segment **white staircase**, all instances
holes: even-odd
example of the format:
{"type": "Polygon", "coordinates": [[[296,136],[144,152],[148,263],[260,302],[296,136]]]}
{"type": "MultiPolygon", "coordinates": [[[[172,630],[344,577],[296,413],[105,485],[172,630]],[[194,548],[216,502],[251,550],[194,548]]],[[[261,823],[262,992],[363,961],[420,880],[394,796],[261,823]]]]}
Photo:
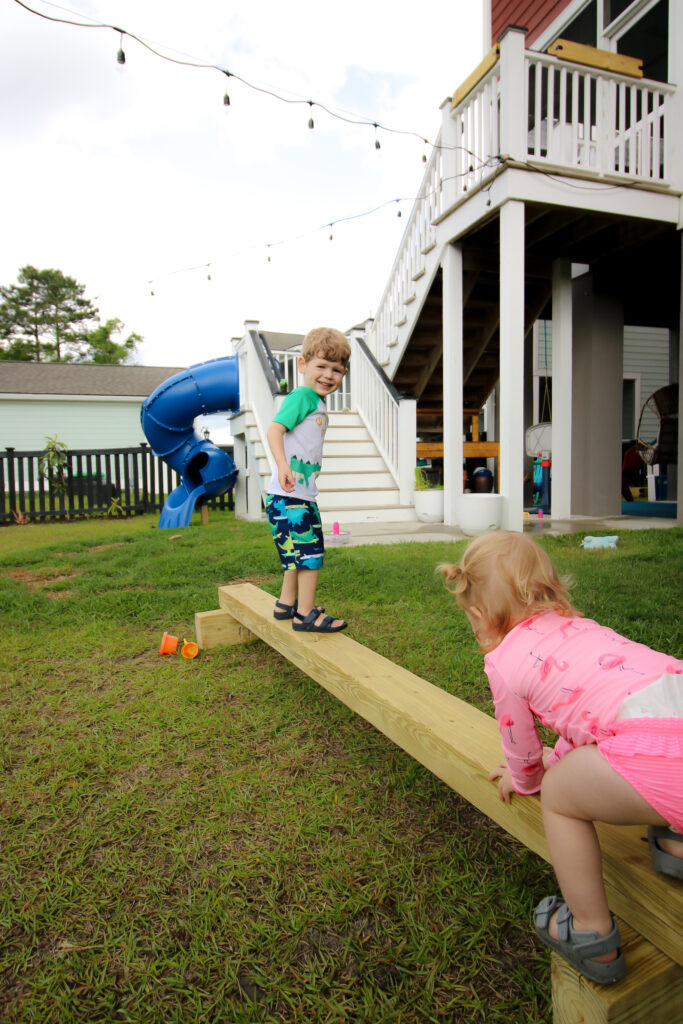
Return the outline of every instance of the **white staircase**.
{"type": "MultiPolygon", "coordinates": [[[[400,504],[398,486],[360,416],[353,412],[331,412],[324,445],[322,470],[318,480],[319,493],[318,502],[323,525],[332,525],[335,521],[345,524],[364,522],[403,522],[416,520],[414,506],[400,504]]],[[[264,501],[271,474],[270,462],[254,416],[248,411],[244,411],[244,433],[247,450],[248,473],[256,475],[261,496],[264,501]]]]}

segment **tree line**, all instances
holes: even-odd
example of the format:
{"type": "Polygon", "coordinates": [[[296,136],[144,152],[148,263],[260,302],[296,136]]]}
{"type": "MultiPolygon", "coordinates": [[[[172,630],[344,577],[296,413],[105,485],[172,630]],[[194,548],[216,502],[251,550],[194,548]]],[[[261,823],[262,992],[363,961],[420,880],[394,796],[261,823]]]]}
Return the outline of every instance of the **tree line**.
{"type": "Polygon", "coordinates": [[[125,325],[116,317],[100,323],[98,309],[84,296],[85,286],[56,269],[39,270],[28,264],[18,272],[17,283],[0,288],[0,360],[43,362],[81,362],[107,364],[121,364],[133,358],[138,344],[143,340],[139,334],[131,333],[125,338],[121,337],[125,325]]]}

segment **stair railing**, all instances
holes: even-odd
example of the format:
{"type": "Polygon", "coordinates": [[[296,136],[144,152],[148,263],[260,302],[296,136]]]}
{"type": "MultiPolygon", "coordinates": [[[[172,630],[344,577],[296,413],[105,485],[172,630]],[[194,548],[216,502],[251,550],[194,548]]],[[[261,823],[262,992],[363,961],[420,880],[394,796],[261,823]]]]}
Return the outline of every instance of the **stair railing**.
{"type": "Polygon", "coordinates": [[[416,284],[426,273],[426,257],[437,245],[435,221],[441,211],[443,181],[441,135],[435,144],[400,244],[398,252],[371,328],[369,340],[371,349],[380,365],[389,365],[391,350],[397,343],[399,329],[407,322],[407,309],[416,298],[416,284]]]}
{"type": "Polygon", "coordinates": [[[351,361],[354,375],[354,395],[355,407],[383,458],[399,489],[401,504],[412,504],[416,458],[416,400],[401,395],[388,378],[362,339],[353,337],[351,361]]]}

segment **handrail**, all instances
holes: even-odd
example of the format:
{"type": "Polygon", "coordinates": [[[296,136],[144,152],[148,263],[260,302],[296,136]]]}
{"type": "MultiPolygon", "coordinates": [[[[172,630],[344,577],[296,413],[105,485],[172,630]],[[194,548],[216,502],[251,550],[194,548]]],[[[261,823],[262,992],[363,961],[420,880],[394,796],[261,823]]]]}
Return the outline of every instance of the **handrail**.
{"type": "Polygon", "coordinates": [[[363,339],[357,337],[356,341],[358,346],[366,358],[369,364],[378,376],[386,388],[398,403],[403,397],[385,372],[383,368],[377,361],[363,339]]]}
{"type": "Polygon", "coordinates": [[[269,387],[273,395],[281,394],[279,368],[271,350],[265,338],[261,332],[251,330],[249,333],[252,339],[257,356],[262,367],[269,387]]]}

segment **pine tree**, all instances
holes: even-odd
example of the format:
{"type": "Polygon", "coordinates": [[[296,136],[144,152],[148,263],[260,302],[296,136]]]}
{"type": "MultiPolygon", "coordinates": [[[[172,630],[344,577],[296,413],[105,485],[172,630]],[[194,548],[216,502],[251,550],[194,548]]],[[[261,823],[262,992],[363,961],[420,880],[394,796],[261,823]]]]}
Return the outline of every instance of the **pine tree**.
{"type": "Polygon", "coordinates": [[[18,284],[0,288],[0,359],[44,362],[51,361],[72,361],[84,355],[87,350],[88,327],[97,321],[98,309],[84,297],[85,286],[55,269],[38,270],[29,264],[18,272],[18,284]]]}

